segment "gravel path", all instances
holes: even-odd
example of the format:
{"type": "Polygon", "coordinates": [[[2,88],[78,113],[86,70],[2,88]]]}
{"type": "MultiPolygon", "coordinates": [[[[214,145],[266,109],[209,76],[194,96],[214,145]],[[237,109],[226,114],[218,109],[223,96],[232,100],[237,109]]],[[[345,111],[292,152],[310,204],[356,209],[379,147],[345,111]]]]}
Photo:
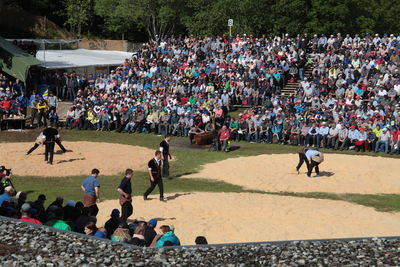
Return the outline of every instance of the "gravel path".
{"type": "Polygon", "coordinates": [[[23,223],[0,218],[0,260],[1,266],[87,266],[200,266],[306,266],[362,266],[377,265],[398,266],[400,262],[400,238],[388,239],[377,238],[360,240],[312,241],[298,241],[274,243],[228,245],[218,246],[190,247],[159,249],[148,248],[144,249],[100,240],[62,231],[54,231],[50,228],[44,227],[36,227],[23,223]]]}

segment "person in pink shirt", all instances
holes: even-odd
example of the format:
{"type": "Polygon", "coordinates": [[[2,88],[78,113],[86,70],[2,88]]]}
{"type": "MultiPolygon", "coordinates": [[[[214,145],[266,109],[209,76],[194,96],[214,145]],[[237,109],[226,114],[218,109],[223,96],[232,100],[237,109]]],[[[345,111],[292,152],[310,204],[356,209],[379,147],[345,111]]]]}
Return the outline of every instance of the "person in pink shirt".
{"type": "Polygon", "coordinates": [[[221,145],[221,151],[229,152],[228,151],[228,142],[230,138],[230,133],[226,126],[224,125],[220,131],[219,134],[219,141],[221,145]]]}

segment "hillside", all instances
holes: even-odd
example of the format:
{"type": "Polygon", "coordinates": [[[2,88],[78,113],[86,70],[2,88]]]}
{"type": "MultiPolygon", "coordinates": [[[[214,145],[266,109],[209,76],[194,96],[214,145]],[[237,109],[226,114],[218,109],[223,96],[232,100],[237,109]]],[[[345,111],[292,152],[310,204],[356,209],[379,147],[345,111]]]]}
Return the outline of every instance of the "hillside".
{"type": "Polygon", "coordinates": [[[0,10],[0,36],[7,38],[34,38],[57,39],[71,39],[75,37],[65,29],[57,25],[45,17],[33,15],[21,9],[15,7],[11,7],[3,6],[0,10]]]}

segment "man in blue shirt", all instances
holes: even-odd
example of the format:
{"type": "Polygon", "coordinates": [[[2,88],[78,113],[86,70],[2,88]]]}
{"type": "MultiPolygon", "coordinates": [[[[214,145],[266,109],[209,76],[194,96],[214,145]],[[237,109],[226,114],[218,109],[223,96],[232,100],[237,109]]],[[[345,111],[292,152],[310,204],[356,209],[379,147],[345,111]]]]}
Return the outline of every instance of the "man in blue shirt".
{"type": "Polygon", "coordinates": [[[13,196],[15,191],[14,192],[14,188],[10,186],[7,186],[6,188],[5,186],[4,193],[0,195],[0,207],[2,206],[4,201],[10,202],[11,200],[11,196],[13,196]]]}
{"type": "Polygon", "coordinates": [[[307,175],[310,179],[311,176],[311,172],[315,166],[316,175],[313,177],[320,177],[319,172],[319,164],[322,163],[323,159],[323,153],[317,150],[313,149],[309,149],[305,148],[306,149],[301,149],[298,154],[299,154],[299,162],[296,168],[296,170],[299,175],[299,170],[304,162],[306,163],[307,167],[307,175]]]}
{"type": "Polygon", "coordinates": [[[81,187],[84,192],[83,202],[85,207],[89,208],[89,216],[91,216],[96,217],[97,215],[99,210],[96,203],[100,201],[100,195],[99,187],[100,189],[100,184],[97,179],[98,176],[100,171],[97,169],[93,169],[91,173],[91,176],[88,176],[83,182],[81,186],[81,187]]]}

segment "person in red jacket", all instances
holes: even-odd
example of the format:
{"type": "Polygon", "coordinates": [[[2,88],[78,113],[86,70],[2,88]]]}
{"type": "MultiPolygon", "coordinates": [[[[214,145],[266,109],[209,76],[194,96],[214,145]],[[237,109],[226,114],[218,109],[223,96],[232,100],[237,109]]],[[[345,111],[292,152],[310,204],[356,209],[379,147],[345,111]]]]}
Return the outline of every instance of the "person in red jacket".
{"type": "Polygon", "coordinates": [[[219,141],[221,145],[221,151],[229,152],[228,151],[228,142],[230,138],[230,133],[226,126],[224,125],[220,131],[219,134],[219,141]]]}
{"type": "Polygon", "coordinates": [[[5,97],[3,101],[0,101],[0,118],[3,118],[4,115],[8,116],[11,113],[12,101],[7,98],[9,97],[5,97]]]}

